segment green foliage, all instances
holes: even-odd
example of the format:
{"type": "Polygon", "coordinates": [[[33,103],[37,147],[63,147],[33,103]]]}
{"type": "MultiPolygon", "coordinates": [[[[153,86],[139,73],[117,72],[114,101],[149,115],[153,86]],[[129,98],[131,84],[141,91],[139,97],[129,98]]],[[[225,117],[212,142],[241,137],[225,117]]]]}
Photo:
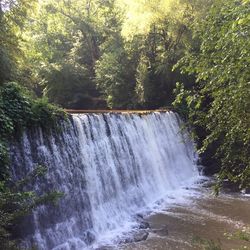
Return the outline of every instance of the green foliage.
{"type": "Polygon", "coordinates": [[[19,132],[23,127],[27,125],[27,121],[31,114],[31,104],[29,101],[29,99],[24,92],[24,89],[15,83],[6,83],[0,87],[0,122],[1,120],[0,127],[0,161],[1,165],[0,174],[0,180],[6,179],[8,171],[7,167],[8,163],[7,141],[14,132],[19,132]]]}
{"type": "MultiPolygon", "coordinates": [[[[10,203],[18,203],[18,209],[6,214],[6,223],[12,224],[13,220],[7,218],[16,213],[20,214],[47,200],[53,200],[57,194],[37,198],[33,192],[21,193],[8,186],[8,153],[7,142],[14,136],[20,135],[25,128],[34,125],[49,129],[56,127],[59,121],[66,118],[65,113],[48,102],[52,101],[68,108],[105,108],[107,103],[110,108],[156,108],[170,104],[175,96],[174,107],[194,129],[201,154],[206,155],[213,161],[220,162],[222,167],[218,177],[219,181],[215,189],[217,193],[222,180],[226,178],[238,183],[242,189],[250,184],[250,132],[249,128],[250,120],[250,76],[249,72],[250,56],[250,41],[249,37],[250,27],[250,0],[154,0],[150,1],[138,0],[108,0],[104,1],[94,0],[57,1],[51,0],[38,1],[34,0],[1,0],[0,5],[0,165],[0,182],[3,208],[4,199],[10,203]],[[26,89],[11,81],[21,82],[43,98],[36,99],[26,89]]],[[[20,189],[27,182],[40,176],[36,171],[18,183],[20,189]]],[[[4,226],[0,228],[0,237],[9,237],[8,227],[4,226]]],[[[217,247],[210,242],[210,247],[217,247]]]]}
{"type": "Polygon", "coordinates": [[[110,108],[132,108],[133,104],[132,100],[133,100],[135,84],[135,80],[133,76],[133,62],[129,59],[128,55],[123,47],[121,38],[117,38],[109,41],[109,46],[96,64],[96,82],[98,87],[103,93],[105,97],[110,108]],[[115,47],[115,51],[111,52],[111,49],[115,47]]]}
{"type": "Polygon", "coordinates": [[[6,142],[1,139],[0,144],[0,180],[2,180],[8,177],[8,162],[9,164],[8,152],[6,142]]]}
{"type": "Polygon", "coordinates": [[[48,97],[50,101],[57,103],[67,108],[91,109],[101,106],[105,109],[104,97],[109,107],[124,108],[131,108],[135,107],[154,108],[170,104],[173,99],[172,91],[176,81],[189,81],[182,76],[178,70],[172,71],[172,67],[183,54],[184,45],[190,41],[190,23],[199,13],[203,12],[208,3],[202,5],[199,1],[183,0],[178,2],[177,7],[175,1],[170,0],[152,1],[147,3],[116,0],[109,0],[104,2],[84,0],[68,1],[59,1],[47,0],[36,2],[27,13],[27,17],[23,24],[20,42],[20,47],[24,56],[20,62],[19,68],[21,81],[28,85],[32,82],[32,87],[36,89],[38,93],[48,97]],[[137,16],[140,20],[139,27],[145,24],[147,32],[143,32],[138,28],[137,16]],[[151,17],[140,22],[146,12],[146,17],[151,17]],[[133,33],[126,36],[129,27],[133,33]]]}
{"type": "Polygon", "coordinates": [[[148,57],[141,56],[140,60],[137,67],[136,78],[136,91],[138,102],[143,105],[150,102],[151,93],[150,88],[151,85],[152,87],[152,81],[151,83],[150,79],[149,62],[147,58],[148,57]]]}
{"type": "Polygon", "coordinates": [[[34,99],[28,91],[23,87],[13,82],[3,84],[0,88],[0,156],[0,167],[1,165],[0,174],[0,180],[6,179],[8,161],[7,142],[12,136],[16,135],[21,133],[25,127],[34,126],[34,125],[49,129],[57,126],[58,121],[67,119],[65,112],[61,109],[49,103],[47,99],[44,98],[40,99],[34,99]]]}
{"type": "Polygon", "coordinates": [[[0,36],[3,40],[0,49],[1,64],[0,71],[0,84],[14,79],[34,89],[38,95],[46,96],[51,101],[68,108],[92,109],[106,106],[103,97],[110,107],[123,108],[133,108],[137,107],[152,108],[168,105],[172,102],[174,85],[176,81],[183,81],[187,82],[190,80],[182,76],[178,70],[172,71],[172,67],[183,54],[184,45],[190,41],[191,34],[190,25],[192,21],[204,12],[204,6],[209,6],[209,1],[182,0],[177,2],[172,0],[151,1],[146,3],[139,1],[108,0],[103,2],[98,0],[54,1],[55,0],[37,1],[18,0],[14,1],[3,0],[0,5],[2,9],[0,21],[2,25],[0,29],[0,36]]]}
{"type": "Polygon", "coordinates": [[[191,43],[191,23],[200,15],[205,12],[210,5],[210,1],[196,1],[182,0],[177,2],[171,0],[149,1],[126,1],[120,0],[124,5],[125,17],[122,24],[122,34],[126,39],[126,47],[130,47],[129,55],[132,57],[134,53],[137,59],[135,66],[136,88],[135,86],[136,97],[135,102],[145,108],[158,108],[162,106],[170,106],[174,99],[173,92],[176,82],[181,81],[188,85],[192,78],[185,75],[181,75],[178,69],[172,70],[175,63],[182,57],[187,44],[191,43]]]}
{"type": "Polygon", "coordinates": [[[46,127],[51,127],[55,126],[57,121],[61,119],[65,119],[66,115],[63,110],[49,103],[46,98],[39,98],[35,99],[25,88],[18,84],[13,82],[3,84],[0,90],[0,121],[1,119],[0,128],[1,138],[6,139],[12,135],[15,132],[21,131],[24,127],[30,126],[35,124],[39,126],[46,127]]]}
{"type": "Polygon", "coordinates": [[[198,237],[194,237],[193,242],[194,245],[198,247],[200,248],[198,249],[205,250],[222,250],[222,248],[220,242],[218,242],[218,243],[212,240],[209,240],[198,237]]]}
{"type": "Polygon", "coordinates": [[[94,108],[95,102],[95,98],[99,97],[99,93],[94,82],[94,68],[96,60],[99,58],[99,46],[100,42],[99,25],[97,22],[99,15],[95,16],[95,8],[98,8],[98,12],[101,7],[99,1],[73,1],[66,1],[56,2],[48,0],[39,2],[30,14],[30,19],[27,20],[24,26],[22,49],[26,56],[24,61],[23,70],[27,69],[27,65],[32,68],[32,81],[37,82],[42,90],[42,94],[48,97],[50,101],[54,102],[68,108],[81,108],[83,109],[94,108]],[[86,9],[81,7],[86,3],[86,9]],[[90,5],[86,12],[88,4],[90,5]]]}
{"type": "Polygon", "coordinates": [[[28,120],[31,115],[31,101],[26,92],[25,94],[25,89],[16,83],[6,83],[1,87],[0,92],[0,104],[1,112],[3,116],[3,122],[0,126],[0,130],[3,136],[12,133],[16,129],[27,125],[28,120]]]}
{"type": "Polygon", "coordinates": [[[4,82],[6,80],[10,80],[12,72],[13,66],[13,65],[10,58],[9,57],[5,48],[4,47],[0,47],[0,84],[4,82]]]}
{"type": "Polygon", "coordinates": [[[181,116],[181,117],[185,118],[186,121],[189,115],[189,111],[188,107],[190,106],[190,101],[188,106],[188,98],[190,95],[190,91],[185,90],[184,85],[178,82],[176,84],[176,88],[174,89],[175,99],[173,103],[173,105],[178,111],[178,112],[181,116]]]}
{"type": "Polygon", "coordinates": [[[74,63],[68,62],[64,62],[58,68],[54,65],[44,71],[47,76],[46,88],[44,89],[44,93],[49,99],[58,104],[62,105],[67,108],[74,108],[76,109],[80,107],[86,109],[90,108],[93,103],[91,98],[96,97],[96,89],[94,85],[88,70],[86,67],[74,63]]]}
{"type": "Polygon", "coordinates": [[[243,241],[250,242],[250,228],[248,227],[243,227],[243,228],[236,231],[236,232],[231,233],[227,233],[223,234],[227,237],[227,239],[231,240],[232,239],[238,239],[243,241]]]}
{"type": "Polygon", "coordinates": [[[31,107],[31,111],[32,115],[30,120],[29,123],[38,125],[39,126],[47,128],[52,128],[57,126],[59,121],[67,119],[67,116],[65,112],[61,109],[54,105],[50,103],[49,103],[47,98],[39,98],[34,100],[31,107]]]}
{"type": "Polygon", "coordinates": [[[23,54],[20,47],[20,38],[19,34],[27,17],[27,10],[32,8],[35,0],[1,0],[0,3],[0,85],[5,82],[14,80],[19,77],[20,72],[19,68],[20,68],[19,62],[23,59],[23,54]]]}
{"type": "Polygon", "coordinates": [[[201,40],[200,50],[190,51],[179,63],[182,67],[183,71],[197,76],[197,83],[191,91],[179,90],[175,103],[176,107],[184,105],[188,111],[188,117],[192,125],[202,127],[205,135],[200,151],[203,152],[212,146],[217,149],[213,156],[221,161],[222,167],[218,177],[221,180],[227,178],[234,182],[239,183],[241,189],[250,185],[250,160],[249,156],[250,148],[250,132],[249,128],[250,120],[250,94],[249,90],[250,86],[250,76],[249,72],[250,56],[250,40],[248,39],[250,34],[250,21],[249,17],[250,5],[249,1],[236,1],[238,0],[224,1],[220,0],[215,3],[205,20],[194,28],[196,37],[201,40]]]}

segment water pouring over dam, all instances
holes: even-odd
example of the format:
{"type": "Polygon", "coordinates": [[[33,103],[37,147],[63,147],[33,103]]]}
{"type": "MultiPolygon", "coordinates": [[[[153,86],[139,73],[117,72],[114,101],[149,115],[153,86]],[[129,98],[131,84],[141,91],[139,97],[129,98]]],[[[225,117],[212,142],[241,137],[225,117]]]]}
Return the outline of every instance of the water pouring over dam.
{"type": "Polygon", "coordinates": [[[172,112],[153,112],[145,115],[135,114],[115,114],[111,113],[95,114],[73,114],[70,122],[61,124],[61,132],[47,133],[40,128],[31,129],[25,132],[21,140],[11,145],[11,161],[13,178],[17,180],[30,173],[37,164],[45,165],[48,169],[46,176],[32,187],[34,191],[40,192],[50,190],[58,190],[64,193],[57,206],[40,206],[24,221],[23,236],[25,240],[23,244],[27,247],[36,246],[41,250],[49,250],[84,249],[101,239],[106,235],[115,235],[115,232],[128,228],[134,224],[133,217],[138,211],[162,198],[167,193],[189,184],[200,176],[195,163],[197,157],[193,144],[186,134],[181,132],[181,122],[176,114],[172,112]]]}

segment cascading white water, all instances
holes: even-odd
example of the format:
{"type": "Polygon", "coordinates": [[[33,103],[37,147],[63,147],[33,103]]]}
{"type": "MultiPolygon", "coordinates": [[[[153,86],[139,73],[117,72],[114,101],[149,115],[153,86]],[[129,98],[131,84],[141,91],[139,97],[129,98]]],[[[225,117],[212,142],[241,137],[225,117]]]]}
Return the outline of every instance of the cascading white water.
{"type": "Polygon", "coordinates": [[[30,215],[23,224],[26,225],[23,233],[25,240],[24,244],[28,247],[34,245],[43,250],[84,249],[94,242],[97,242],[109,234],[115,235],[117,231],[128,228],[133,222],[133,215],[145,207],[160,199],[169,192],[189,183],[200,175],[195,164],[196,155],[192,141],[187,136],[180,132],[180,126],[178,116],[171,112],[155,112],[147,115],[129,114],[85,114],[73,115],[71,123],[63,123],[61,132],[54,134],[48,134],[38,128],[24,133],[21,142],[13,144],[10,149],[13,169],[13,179],[20,179],[32,170],[38,164],[47,165],[48,172],[41,182],[36,182],[32,188],[39,192],[55,189],[63,192],[64,196],[56,207],[50,206],[41,206],[30,215]]]}

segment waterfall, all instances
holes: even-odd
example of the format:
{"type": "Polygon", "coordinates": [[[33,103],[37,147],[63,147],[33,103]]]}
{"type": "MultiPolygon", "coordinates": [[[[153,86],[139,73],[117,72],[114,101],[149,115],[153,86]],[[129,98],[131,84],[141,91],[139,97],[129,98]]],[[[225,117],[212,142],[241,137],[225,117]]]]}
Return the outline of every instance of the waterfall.
{"type": "Polygon", "coordinates": [[[22,231],[25,247],[37,246],[38,250],[47,250],[86,249],[90,245],[108,235],[114,235],[117,231],[127,228],[134,223],[133,216],[139,211],[160,199],[167,193],[175,190],[184,185],[189,185],[191,180],[198,178],[199,174],[195,164],[196,156],[193,143],[185,134],[180,132],[180,120],[174,112],[154,112],[145,115],[133,114],[73,114],[70,122],[62,122],[61,131],[48,133],[40,128],[35,128],[25,131],[21,139],[10,146],[13,179],[17,180],[30,173],[37,164],[45,165],[49,170],[39,182],[32,183],[32,189],[39,193],[49,190],[58,190],[65,193],[56,206],[49,205],[43,205],[39,207],[29,216],[24,221],[22,231]]]}

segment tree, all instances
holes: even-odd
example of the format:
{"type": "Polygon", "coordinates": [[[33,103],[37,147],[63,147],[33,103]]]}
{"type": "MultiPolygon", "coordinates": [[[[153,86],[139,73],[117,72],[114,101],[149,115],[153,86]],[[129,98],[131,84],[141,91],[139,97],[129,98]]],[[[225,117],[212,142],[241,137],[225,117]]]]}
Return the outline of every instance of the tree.
{"type": "Polygon", "coordinates": [[[205,9],[209,6],[209,0],[201,8],[201,2],[205,3],[205,1],[195,1],[183,0],[178,2],[170,0],[162,0],[160,1],[149,1],[145,3],[145,1],[118,1],[124,10],[126,16],[123,20],[121,33],[126,40],[126,44],[130,44],[130,47],[135,47],[139,49],[136,52],[132,50],[140,60],[136,65],[136,74],[137,84],[136,88],[137,98],[137,102],[145,108],[157,108],[163,106],[170,106],[174,98],[173,94],[173,90],[177,81],[184,81],[187,85],[191,78],[181,74],[177,68],[173,72],[173,67],[182,56],[184,52],[187,43],[192,42],[190,26],[199,15],[200,13],[204,13],[205,9]]]}
{"type": "Polygon", "coordinates": [[[229,1],[217,0],[214,4],[205,20],[195,26],[195,34],[201,41],[200,50],[190,50],[186,55],[179,63],[182,67],[183,71],[196,75],[197,79],[197,83],[192,90],[187,93],[182,89],[175,102],[178,108],[184,101],[187,105],[188,109],[187,115],[192,125],[201,127],[205,134],[200,151],[204,151],[211,147],[215,146],[214,158],[219,160],[221,164],[221,168],[219,176],[219,180],[226,178],[239,184],[241,188],[249,186],[250,182],[250,160],[249,156],[250,148],[250,132],[249,128],[250,120],[250,76],[249,72],[250,56],[250,0],[231,0],[229,1]]]}
{"type": "Polygon", "coordinates": [[[96,75],[95,80],[98,87],[106,100],[109,107],[112,108],[133,108],[135,104],[134,102],[135,90],[135,62],[134,58],[131,58],[129,53],[126,49],[126,43],[121,35],[121,31],[122,19],[121,10],[116,6],[114,1],[109,1],[108,8],[103,10],[102,14],[104,21],[102,25],[103,42],[100,46],[100,51],[101,55],[95,66],[95,71],[96,75]]]}
{"type": "MultiPolygon", "coordinates": [[[[133,68],[126,52],[121,45],[112,52],[105,52],[97,63],[96,66],[96,79],[97,85],[102,91],[105,97],[110,108],[132,108],[134,104],[133,99],[135,86],[135,82],[133,68]]],[[[115,43],[117,41],[112,41],[115,43]]]]}
{"type": "Polygon", "coordinates": [[[89,108],[94,106],[93,99],[100,96],[93,81],[95,73],[94,68],[95,63],[99,56],[99,30],[95,15],[100,7],[98,1],[62,1],[56,2],[48,0],[47,1],[39,2],[36,7],[30,15],[25,26],[25,31],[23,35],[24,40],[22,48],[26,56],[26,61],[25,65],[32,65],[33,70],[31,73],[35,77],[34,82],[38,83],[42,88],[43,95],[48,96],[50,100],[63,106],[69,108],[89,108]]]}
{"type": "Polygon", "coordinates": [[[23,55],[20,49],[20,44],[19,33],[22,27],[27,15],[27,10],[32,6],[34,1],[20,0],[12,1],[14,0],[1,0],[0,3],[0,84],[10,80],[13,80],[18,77],[19,73],[19,67],[18,62],[22,59],[23,55]]]}

